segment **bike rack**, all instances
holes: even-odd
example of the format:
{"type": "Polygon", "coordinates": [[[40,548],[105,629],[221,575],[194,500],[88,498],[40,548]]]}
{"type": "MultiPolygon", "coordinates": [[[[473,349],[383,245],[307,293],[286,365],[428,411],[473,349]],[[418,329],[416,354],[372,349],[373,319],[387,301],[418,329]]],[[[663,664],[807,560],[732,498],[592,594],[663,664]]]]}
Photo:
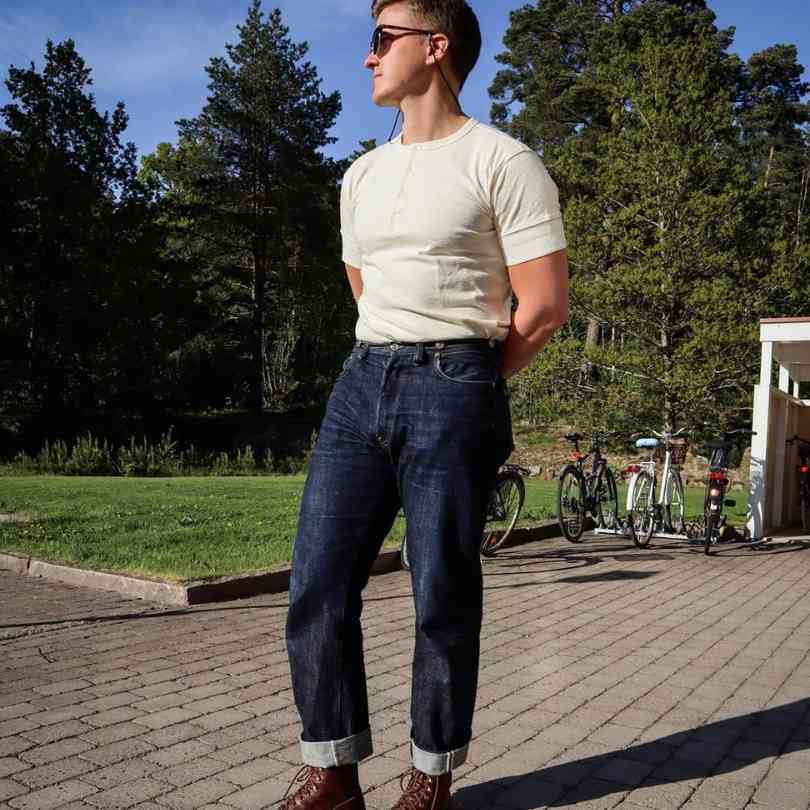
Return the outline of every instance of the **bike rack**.
{"type": "MultiPolygon", "coordinates": [[[[656,538],[680,540],[690,540],[689,536],[685,534],[681,534],[662,532],[655,532],[651,535],[651,539],[656,538]]],[[[596,534],[602,534],[618,536],[626,536],[622,529],[615,529],[597,528],[591,531],[596,534]]]]}

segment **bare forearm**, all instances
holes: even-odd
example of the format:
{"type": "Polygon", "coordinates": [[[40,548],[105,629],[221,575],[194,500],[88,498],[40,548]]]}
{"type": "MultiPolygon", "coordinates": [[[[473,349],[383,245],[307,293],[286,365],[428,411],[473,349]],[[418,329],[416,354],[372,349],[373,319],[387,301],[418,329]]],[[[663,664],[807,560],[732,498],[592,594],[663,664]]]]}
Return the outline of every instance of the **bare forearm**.
{"type": "Polygon", "coordinates": [[[363,283],[361,270],[352,266],[347,264],[345,265],[347,276],[355,302],[359,301],[363,291],[363,283]]]}
{"type": "Polygon", "coordinates": [[[519,307],[513,315],[511,327],[504,345],[502,368],[502,376],[508,378],[528,366],[560,327],[559,319],[555,318],[553,313],[538,313],[522,312],[519,307]]]}
{"type": "Polygon", "coordinates": [[[504,377],[510,377],[528,365],[555,333],[568,319],[568,306],[569,290],[567,252],[563,250],[509,268],[511,286],[519,302],[518,308],[513,312],[510,330],[505,344],[502,371],[504,377]]]}

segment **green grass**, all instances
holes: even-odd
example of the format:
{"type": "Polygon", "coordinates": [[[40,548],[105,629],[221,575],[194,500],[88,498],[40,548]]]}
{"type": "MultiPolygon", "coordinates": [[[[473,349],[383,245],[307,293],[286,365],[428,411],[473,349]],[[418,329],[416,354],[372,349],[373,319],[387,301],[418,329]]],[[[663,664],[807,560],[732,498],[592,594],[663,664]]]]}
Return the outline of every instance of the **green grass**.
{"type": "MultiPolygon", "coordinates": [[[[0,478],[0,512],[29,514],[33,521],[21,523],[0,522],[0,549],[99,570],[109,570],[184,582],[266,570],[289,563],[305,476],[220,477],[153,479],[39,476],[0,478]]],[[[526,478],[526,499],[520,524],[533,523],[554,517],[557,482],[526,478]]],[[[729,496],[737,499],[737,507],[728,510],[730,521],[738,525],[744,522],[746,495],[738,492],[729,496]]],[[[687,494],[687,515],[698,515],[702,509],[702,489],[688,489],[687,494]]],[[[384,547],[397,547],[405,530],[404,518],[398,517],[384,547]]],[[[620,488],[620,510],[623,514],[624,488],[620,488]]]]}

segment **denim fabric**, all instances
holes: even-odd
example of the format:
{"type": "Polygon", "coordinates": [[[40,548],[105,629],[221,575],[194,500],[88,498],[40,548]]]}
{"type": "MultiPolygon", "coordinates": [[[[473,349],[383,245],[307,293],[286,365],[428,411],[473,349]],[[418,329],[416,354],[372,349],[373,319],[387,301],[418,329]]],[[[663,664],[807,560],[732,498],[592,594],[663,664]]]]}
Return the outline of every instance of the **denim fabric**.
{"type": "MultiPolygon", "coordinates": [[[[360,617],[363,606],[361,595],[373,563],[401,505],[405,511],[416,618],[411,704],[412,744],[434,768],[463,761],[470,738],[477,685],[482,599],[482,575],[479,552],[488,492],[497,471],[513,448],[507,389],[499,373],[500,349],[485,344],[451,344],[441,348],[358,344],[347,359],[331,395],[310,464],[293,553],[287,640],[294,692],[302,723],[302,754],[307,764],[316,765],[338,752],[344,765],[370,755],[369,718],[360,617]]],[[[384,602],[372,608],[385,611],[384,602]]]]}

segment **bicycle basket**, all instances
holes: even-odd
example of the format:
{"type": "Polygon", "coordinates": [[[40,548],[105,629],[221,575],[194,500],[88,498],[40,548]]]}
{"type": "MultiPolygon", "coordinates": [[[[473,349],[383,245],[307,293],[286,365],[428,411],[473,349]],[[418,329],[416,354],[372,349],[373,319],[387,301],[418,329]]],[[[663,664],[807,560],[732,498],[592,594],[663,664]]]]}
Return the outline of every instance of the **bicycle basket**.
{"type": "MultiPolygon", "coordinates": [[[[674,437],[670,439],[668,447],[671,453],[672,465],[681,465],[685,462],[688,445],[688,440],[684,437],[674,437]]],[[[667,445],[661,442],[654,450],[654,457],[657,462],[664,463],[666,455],[667,445]]]]}

